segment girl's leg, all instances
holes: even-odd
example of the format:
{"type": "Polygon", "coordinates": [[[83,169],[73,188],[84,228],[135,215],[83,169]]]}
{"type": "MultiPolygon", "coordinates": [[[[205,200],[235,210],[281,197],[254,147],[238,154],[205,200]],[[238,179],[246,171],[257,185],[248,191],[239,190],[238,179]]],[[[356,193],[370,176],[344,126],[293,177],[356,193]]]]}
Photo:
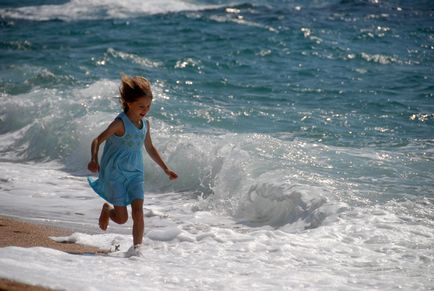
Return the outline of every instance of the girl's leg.
{"type": "Polygon", "coordinates": [[[128,218],[128,214],[127,207],[125,206],[115,206],[113,207],[107,203],[104,203],[103,208],[102,206],[101,213],[99,219],[99,225],[102,230],[106,230],[108,226],[109,222],[109,219],[119,224],[123,224],[127,222],[128,218]]]}
{"type": "Polygon", "coordinates": [[[135,246],[141,244],[142,244],[144,232],[144,225],[143,204],[143,200],[139,199],[133,201],[131,205],[132,207],[133,229],[133,245],[135,246]]]}

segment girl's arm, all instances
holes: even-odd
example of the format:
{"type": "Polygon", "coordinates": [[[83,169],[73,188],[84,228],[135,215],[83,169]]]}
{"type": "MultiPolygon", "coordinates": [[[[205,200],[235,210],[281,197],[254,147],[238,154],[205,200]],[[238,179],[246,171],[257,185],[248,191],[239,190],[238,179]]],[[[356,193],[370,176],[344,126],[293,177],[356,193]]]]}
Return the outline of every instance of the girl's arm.
{"type": "Polygon", "coordinates": [[[175,172],[170,169],[162,159],[158,151],[154,146],[152,142],[150,130],[150,126],[148,121],[146,121],[147,125],[147,131],[145,139],[145,146],[146,150],[150,156],[163,170],[169,178],[171,180],[175,180],[178,176],[175,172]]]}
{"type": "Polygon", "coordinates": [[[116,119],[110,124],[106,130],[105,130],[92,141],[91,146],[91,160],[88,165],[88,169],[92,172],[98,172],[99,170],[98,155],[100,145],[111,136],[114,134],[120,136],[124,134],[124,129],[122,121],[118,119],[116,119]]]}

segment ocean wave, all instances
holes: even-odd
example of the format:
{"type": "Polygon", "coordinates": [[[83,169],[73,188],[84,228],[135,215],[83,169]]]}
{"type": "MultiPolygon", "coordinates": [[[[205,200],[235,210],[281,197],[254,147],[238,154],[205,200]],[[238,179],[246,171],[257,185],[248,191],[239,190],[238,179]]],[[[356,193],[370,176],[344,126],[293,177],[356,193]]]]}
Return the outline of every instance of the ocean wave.
{"type": "Polygon", "coordinates": [[[378,63],[384,65],[394,63],[402,63],[402,61],[401,61],[395,57],[390,56],[381,54],[370,54],[363,52],[361,54],[361,58],[366,61],[369,62],[373,62],[378,63]]]}
{"type": "Polygon", "coordinates": [[[271,26],[267,25],[266,25],[253,21],[245,19],[244,17],[240,15],[236,15],[237,13],[231,8],[227,8],[226,11],[227,14],[223,15],[211,15],[209,18],[210,20],[221,23],[235,23],[239,25],[242,25],[254,27],[267,30],[271,32],[277,32],[279,31],[271,26]]]}
{"type": "Polygon", "coordinates": [[[241,135],[229,133],[215,136],[189,133],[171,134],[156,124],[158,135],[156,143],[169,163],[183,177],[172,184],[168,184],[166,179],[159,171],[155,171],[152,162],[146,158],[145,165],[147,188],[150,192],[161,192],[194,193],[199,201],[194,207],[194,211],[213,211],[234,217],[239,223],[251,226],[269,225],[273,227],[281,227],[291,224],[291,229],[286,230],[292,232],[321,226],[324,221],[334,216],[345,208],[336,201],[336,194],[333,187],[316,173],[306,173],[301,164],[321,164],[307,158],[319,149],[305,144],[285,142],[263,135],[241,135]],[[288,163],[298,164],[289,169],[288,163]]]}
{"type": "MultiPolygon", "coordinates": [[[[75,148],[79,142],[82,133],[81,126],[85,128],[90,127],[94,123],[81,124],[81,120],[87,116],[90,108],[104,108],[108,110],[119,107],[118,99],[111,97],[117,89],[117,83],[107,80],[102,80],[80,89],[65,90],[53,89],[43,89],[33,85],[31,90],[26,93],[15,95],[4,94],[0,104],[0,151],[3,155],[3,159],[15,161],[45,161],[66,158],[75,148]]],[[[35,79],[30,76],[30,81],[35,79]]],[[[39,70],[35,74],[39,76],[39,70]]]]}
{"type": "Polygon", "coordinates": [[[24,7],[0,9],[0,16],[4,18],[21,19],[35,21],[49,21],[54,20],[71,21],[84,20],[113,19],[135,17],[143,15],[162,14],[185,11],[195,11],[213,8],[216,6],[206,5],[200,5],[185,1],[166,0],[162,1],[149,1],[129,0],[125,1],[107,0],[94,0],[90,1],[84,0],[72,0],[66,3],[57,5],[26,6],[24,7]]]}
{"type": "Polygon", "coordinates": [[[156,68],[161,66],[163,62],[153,61],[149,59],[145,58],[144,58],[132,53],[129,53],[113,49],[114,48],[109,48],[108,47],[107,52],[104,56],[104,58],[98,61],[97,64],[99,65],[106,64],[107,60],[111,57],[118,58],[122,60],[129,61],[135,64],[137,64],[147,68],[156,68]]]}
{"type": "MultiPolygon", "coordinates": [[[[292,184],[287,182],[273,183],[271,179],[267,179],[262,183],[258,183],[251,186],[249,190],[244,196],[237,210],[236,216],[239,222],[256,227],[265,225],[269,225],[275,227],[280,227],[292,224],[291,231],[298,231],[318,227],[322,224],[324,220],[345,210],[347,206],[336,202],[328,203],[327,195],[323,188],[303,185],[292,184]]],[[[284,227],[288,231],[288,227],[284,227]]]]}

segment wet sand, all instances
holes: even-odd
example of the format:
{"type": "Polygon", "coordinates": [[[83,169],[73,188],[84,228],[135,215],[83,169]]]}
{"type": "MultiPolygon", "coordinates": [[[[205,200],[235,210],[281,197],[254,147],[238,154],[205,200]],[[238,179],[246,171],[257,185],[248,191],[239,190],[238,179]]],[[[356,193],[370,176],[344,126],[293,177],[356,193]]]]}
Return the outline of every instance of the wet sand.
{"type": "MultiPolygon", "coordinates": [[[[66,236],[71,234],[75,231],[50,225],[30,223],[25,221],[7,217],[0,216],[0,247],[14,246],[21,247],[44,247],[51,248],[70,253],[75,254],[95,253],[95,254],[105,252],[97,248],[67,243],[59,243],[54,241],[49,238],[51,236],[66,236]]],[[[51,290],[46,288],[24,284],[6,279],[0,278],[0,290],[17,290],[40,291],[51,290]]]]}

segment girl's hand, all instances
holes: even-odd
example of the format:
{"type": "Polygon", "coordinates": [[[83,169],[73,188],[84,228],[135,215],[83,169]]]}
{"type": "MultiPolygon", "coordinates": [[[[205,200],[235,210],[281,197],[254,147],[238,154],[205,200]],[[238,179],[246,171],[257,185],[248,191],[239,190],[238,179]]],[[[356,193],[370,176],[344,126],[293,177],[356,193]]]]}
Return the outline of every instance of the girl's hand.
{"type": "Polygon", "coordinates": [[[92,172],[99,172],[100,168],[98,162],[94,161],[90,161],[88,165],[88,170],[92,172]]]}
{"type": "Polygon", "coordinates": [[[175,180],[178,176],[175,172],[170,169],[166,169],[165,172],[167,176],[168,176],[170,180],[175,180]]]}

